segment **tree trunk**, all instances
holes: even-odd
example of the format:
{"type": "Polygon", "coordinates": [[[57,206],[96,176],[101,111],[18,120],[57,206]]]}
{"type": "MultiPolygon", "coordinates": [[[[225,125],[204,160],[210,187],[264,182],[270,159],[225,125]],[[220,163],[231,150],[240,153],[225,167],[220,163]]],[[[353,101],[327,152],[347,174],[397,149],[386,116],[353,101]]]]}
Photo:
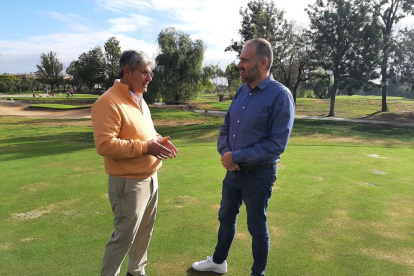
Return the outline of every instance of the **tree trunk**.
{"type": "Polygon", "coordinates": [[[301,77],[302,75],[302,66],[299,66],[298,70],[298,74],[295,84],[294,84],[292,93],[293,95],[295,105],[296,105],[297,91],[300,84],[303,80],[301,77]]]}
{"type": "Polygon", "coordinates": [[[299,76],[293,88],[292,92],[294,100],[295,105],[296,105],[297,93],[298,88],[301,81],[299,78],[299,76]]]}
{"type": "Polygon", "coordinates": [[[387,93],[387,58],[384,56],[381,68],[381,73],[382,77],[381,81],[382,99],[382,112],[386,112],[388,110],[387,107],[387,99],[386,101],[387,93]]]}
{"type": "Polygon", "coordinates": [[[389,55],[390,43],[391,28],[388,24],[383,32],[383,41],[384,45],[383,54],[383,59],[381,65],[381,76],[382,76],[381,80],[382,100],[382,112],[386,112],[388,110],[387,105],[386,96],[387,98],[387,77],[388,59],[389,55]]]}
{"type": "Polygon", "coordinates": [[[331,93],[330,111],[328,117],[334,117],[335,115],[334,109],[335,107],[335,101],[336,93],[338,86],[338,80],[336,76],[334,74],[334,81],[331,93]]]}

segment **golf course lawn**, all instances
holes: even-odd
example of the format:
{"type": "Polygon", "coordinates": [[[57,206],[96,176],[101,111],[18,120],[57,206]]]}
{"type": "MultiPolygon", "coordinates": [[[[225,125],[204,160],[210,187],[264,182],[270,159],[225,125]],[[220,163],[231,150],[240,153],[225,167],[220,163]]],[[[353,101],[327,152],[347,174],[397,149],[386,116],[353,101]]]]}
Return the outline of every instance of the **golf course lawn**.
{"type": "MultiPolygon", "coordinates": [[[[414,154],[414,129],[342,122],[296,120],[288,149],[283,155],[268,212],[268,224],[271,235],[271,247],[266,275],[274,276],[319,275],[414,275],[414,180],[413,176],[414,154]]],[[[19,275],[43,276],[54,275],[99,275],[104,248],[113,230],[112,223],[113,218],[107,195],[107,176],[104,170],[102,157],[95,152],[90,120],[53,120],[0,117],[0,235],[0,276],[19,275]]],[[[192,263],[213,253],[218,229],[217,214],[221,197],[221,183],[225,173],[216,150],[216,140],[222,120],[180,110],[151,109],[158,132],[164,136],[170,135],[179,152],[178,159],[164,161],[159,173],[159,204],[157,220],[148,254],[147,273],[152,276],[217,275],[213,273],[199,273],[190,269],[192,263]]],[[[238,222],[237,234],[228,258],[229,268],[227,276],[248,276],[252,265],[251,238],[247,229],[245,208],[242,206],[238,222]]],[[[122,276],[127,272],[126,260],[121,272],[122,276]]]]}

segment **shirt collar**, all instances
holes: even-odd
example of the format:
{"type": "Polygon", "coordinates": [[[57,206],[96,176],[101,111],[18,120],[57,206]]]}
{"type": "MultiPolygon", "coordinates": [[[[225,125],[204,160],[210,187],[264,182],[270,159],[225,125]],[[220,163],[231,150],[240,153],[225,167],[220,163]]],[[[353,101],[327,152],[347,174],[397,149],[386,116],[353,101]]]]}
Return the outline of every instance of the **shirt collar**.
{"type": "Polygon", "coordinates": [[[259,84],[254,88],[249,90],[255,90],[257,88],[261,90],[264,90],[270,82],[274,81],[273,75],[270,73],[268,77],[265,79],[259,84]]]}
{"type": "Polygon", "coordinates": [[[141,93],[138,94],[138,95],[133,92],[130,90],[129,91],[129,92],[132,98],[139,104],[142,98],[143,98],[143,94],[141,93]]]}

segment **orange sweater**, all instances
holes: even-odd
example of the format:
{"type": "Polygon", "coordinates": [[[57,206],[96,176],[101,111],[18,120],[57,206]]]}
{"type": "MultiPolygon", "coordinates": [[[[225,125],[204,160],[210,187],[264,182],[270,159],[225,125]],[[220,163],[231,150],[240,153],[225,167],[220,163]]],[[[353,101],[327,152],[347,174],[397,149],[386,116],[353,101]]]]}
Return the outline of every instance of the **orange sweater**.
{"type": "Polygon", "coordinates": [[[92,120],[95,144],[98,154],[104,156],[105,171],[112,176],[137,179],[146,178],[154,174],[161,167],[162,162],[154,156],[147,154],[147,141],[160,137],[156,132],[150,115],[150,111],[145,101],[141,102],[142,109],[137,104],[132,98],[129,92],[129,86],[115,80],[114,86],[104,93],[92,106],[92,120]],[[147,115],[143,115],[142,111],[147,115]]]}

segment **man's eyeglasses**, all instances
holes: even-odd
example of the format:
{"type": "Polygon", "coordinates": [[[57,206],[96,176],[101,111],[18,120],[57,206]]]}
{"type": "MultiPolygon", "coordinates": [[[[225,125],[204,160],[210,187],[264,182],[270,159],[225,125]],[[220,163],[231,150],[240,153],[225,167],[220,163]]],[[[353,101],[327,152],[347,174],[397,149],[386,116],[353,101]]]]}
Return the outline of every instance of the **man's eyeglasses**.
{"type": "Polygon", "coordinates": [[[150,76],[152,79],[154,77],[154,73],[146,71],[147,70],[137,69],[146,77],[150,76]]]}

